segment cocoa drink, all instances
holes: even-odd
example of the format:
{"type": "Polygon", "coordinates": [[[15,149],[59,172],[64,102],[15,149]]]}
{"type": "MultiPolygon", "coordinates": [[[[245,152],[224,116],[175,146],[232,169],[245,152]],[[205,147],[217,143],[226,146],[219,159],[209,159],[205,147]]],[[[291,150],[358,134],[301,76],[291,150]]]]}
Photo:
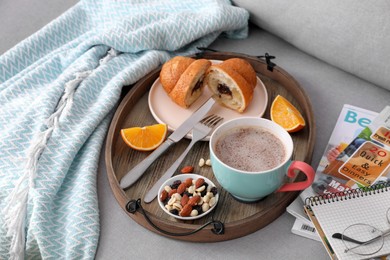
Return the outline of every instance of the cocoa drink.
{"type": "Polygon", "coordinates": [[[216,141],[215,150],[215,154],[222,162],[231,167],[240,170],[248,172],[260,172],[270,170],[284,163],[286,159],[286,149],[280,139],[270,131],[264,128],[255,126],[249,126],[245,127],[238,127],[231,129],[225,133],[216,141]]]}

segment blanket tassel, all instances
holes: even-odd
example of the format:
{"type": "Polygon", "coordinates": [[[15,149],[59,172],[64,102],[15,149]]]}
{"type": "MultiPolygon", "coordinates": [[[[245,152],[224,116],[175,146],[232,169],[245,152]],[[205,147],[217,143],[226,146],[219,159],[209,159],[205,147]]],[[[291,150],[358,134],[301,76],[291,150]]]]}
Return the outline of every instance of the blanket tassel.
{"type": "Polygon", "coordinates": [[[49,128],[44,132],[40,133],[37,139],[38,141],[33,145],[28,157],[26,168],[22,176],[18,180],[14,189],[10,195],[10,199],[6,207],[4,208],[5,222],[8,227],[7,236],[12,236],[10,252],[10,259],[24,259],[24,248],[25,234],[24,230],[27,207],[27,204],[29,189],[33,187],[33,182],[35,175],[38,159],[40,155],[45,147],[47,141],[51,135],[53,129],[49,128]]]}
{"type": "MultiPolygon", "coordinates": [[[[45,148],[48,141],[53,131],[58,125],[59,117],[66,113],[70,108],[72,106],[74,93],[81,82],[92,73],[92,70],[76,73],[75,78],[66,83],[64,88],[64,92],[54,112],[46,121],[47,129],[39,134],[38,135],[30,146],[30,152],[28,152],[26,169],[22,175],[18,180],[13,191],[9,195],[9,201],[3,211],[5,218],[5,222],[8,229],[7,236],[11,236],[10,259],[24,259],[25,233],[25,225],[29,190],[34,188],[34,182],[38,161],[41,154],[45,148]]],[[[115,49],[110,49],[105,57],[100,60],[99,65],[106,63],[119,54],[115,49]]]]}

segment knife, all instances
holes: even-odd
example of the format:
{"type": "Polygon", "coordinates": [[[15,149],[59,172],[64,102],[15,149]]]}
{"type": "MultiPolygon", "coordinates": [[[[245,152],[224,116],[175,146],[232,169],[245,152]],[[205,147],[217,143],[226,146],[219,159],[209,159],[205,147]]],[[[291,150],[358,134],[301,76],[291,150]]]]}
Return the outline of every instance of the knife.
{"type": "Polygon", "coordinates": [[[200,108],[181,124],[167,139],[164,143],[163,143],[146,158],[138,164],[126,174],[120,181],[120,186],[122,189],[126,189],[136,182],[143,174],[156,159],[162,154],[173,144],[177,142],[183,138],[207,113],[215,103],[214,99],[210,98],[207,102],[203,104],[200,108]]]}

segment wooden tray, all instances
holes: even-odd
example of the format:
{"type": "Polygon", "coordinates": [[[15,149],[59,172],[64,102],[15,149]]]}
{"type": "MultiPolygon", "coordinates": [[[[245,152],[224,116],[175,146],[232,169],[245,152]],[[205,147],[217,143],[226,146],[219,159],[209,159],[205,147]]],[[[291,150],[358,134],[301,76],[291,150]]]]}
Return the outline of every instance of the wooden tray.
{"type": "MultiPolygon", "coordinates": [[[[225,230],[224,234],[217,235],[212,232],[213,226],[209,226],[192,235],[184,236],[172,236],[159,232],[148,223],[141,212],[129,213],[126,209],[126,205],[130,200],[143,198],[146,193],[165,171],[184,150],[189,143],[188,139],[183,139],[172,147],[156,161],[138,181],[128,189],[124,191],[119,186],[119,180],[133,167],[149,154],[133,150],[126,146],[120,135],[120,129],[135,126],[147,125],[156,123],[148,107],[148,91],[159,75],[160,68],[149,74],[137,83],[124,98],[118,108],[111,123],[107,138],[105,156],[108,178],[113,192],[118,202],[131,218],[144,227],[159,234],[181,240],[204,242],[210,242],[227,240],[244,236],[262,228],[270,223],[284,212],[286,207],[298,196],[299,192],[274,193],[259,202],[248,204],[239,202],[220,187],[220,198],[219,203],[215,211],[203,218],[193,221],[182,221],[174,219],[162,211],[156,200],[149,204],[142,203],[142,207],[153,223],[161,229],[177,233],[190,232],[210,220],[213,214],[214,219],[224,223],[225,230]]],[[[308,97],[295,79],[277,65],[270,72],[265,61],[256,57],[235,53],[208,52],[201,54],[203,58],[218,60],[223,60],[234,57],[243,58],[250,62],[265,85],[268,93],[268,104],[264,117],[269,119],[269,108],[277,94],[281,94],[289,100],[301,111],[306,121],[306,127],[299,132],[292,135],[295,146],[292,159],[301,160],[310,164],[314,145],[315,135],[315,126],[312,107],[308,97]]],[[[213,174],[211,167],[198,167],[199,158],[209,159],[208,142],[198,142],[187,156],[182,165],[194,165],[196,173],[206,176],[219,186],[213,174]]],[[[301,173],[297,176],[296,181],[303,180],[305,176],[301,173]]]]}

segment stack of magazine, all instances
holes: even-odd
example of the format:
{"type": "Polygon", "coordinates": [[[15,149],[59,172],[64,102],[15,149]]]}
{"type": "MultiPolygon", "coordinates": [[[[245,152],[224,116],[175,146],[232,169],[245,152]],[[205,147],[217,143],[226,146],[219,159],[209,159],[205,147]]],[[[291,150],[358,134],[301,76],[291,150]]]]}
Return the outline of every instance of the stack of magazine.
{"type": "Polygon", "coordinates": [[[296,219],[291,231],[295,234],[319,241],[321,240],[316,231],[314,226],[309,219],[304,210],[304,202],[307,197],[327,195],[327,193],[346,192],[350,189],[369,186],[381,182],[386,182],[388,177],[390,158],[387,158],[390,153],[381,159],[381,151],[377,157],[381,147],[380,144],[376,139],[384,137],[390,140],[389,134],[390,122],[390,106],[386,107],[379,113],[371,111],[358,107],[346,104],[343,107],[322,157],[316,172],[316,176],[312,186],[303,191],[286,209],[296,219]]]}

